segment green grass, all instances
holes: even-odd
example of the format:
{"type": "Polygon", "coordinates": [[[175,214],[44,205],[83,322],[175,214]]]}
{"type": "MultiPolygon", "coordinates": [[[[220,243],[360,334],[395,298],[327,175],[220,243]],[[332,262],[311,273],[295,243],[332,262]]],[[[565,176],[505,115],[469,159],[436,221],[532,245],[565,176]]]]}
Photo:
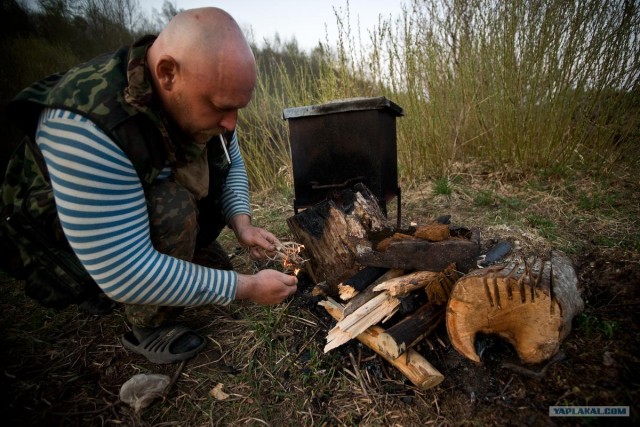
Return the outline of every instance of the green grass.
{"type": "MultiPolygon", "coordinates": [[[[259,68],[258,84],[251,104],[239,113],[240,143],[253,191],[290,191],[293,186],[288,124],[281,116],[284,108],[326,103],[333,100],[353,97],[386,96],[404,109],[404,116],[397,118],[398,163],[402,176],[412,181],[454,176],[460,164],[479,161],[489,170],[522,180],[539,173],[551,180],[565,179],[579,171],[613,174],[619,161],[636,152],[640,139],[640,49],[635,36],[640,28],[640,9],[598,0],[586,0],[568,4],[564,0],[488,2],[461,2],[453,0],[409,0],[398,16],[381,16],[376,27],[360,30],[347,7],[335,12],[338,41],[334,46],[323,42],[312,52],[301,52],[295,42],[283,42],[278,38],[262,48],[254,47],[259,68]]],[[[77,46],[64,45],[78,27],[71,18],[54,44],[43,37],[12,37],[0,45],[16,72],[4,71],[0,92],[3,103],[28,82],[78,61],[77,46]]],[[[610,202],[605,195],[585,194],[583,203],[588,207],[610,202]]],[[[121,33],[111,31],[111,43],[120,42],[121,33]]],[[[43,17],[57,22],[62,16],[43,17]]]]}
{"type": "Polygon", "coordinates": [[[582,331],[587,339],[591,338],[596,334],[602,334],[605,338],[610,340],[615,338],[616,333],[618,329],[618,324],[617,322],[599,318],[592,314],[582,313],[575,318],[576,328],[582,331]]]}
{"type": "Polygon", "coordinates": [[[580,192],[579,197],[579,208],[583,210],[592,211],[605,208],[609,208],[615,203],[617,196],[614,194],[608,194],[600,192],[588,193],[584,192],[580,192]]]}
{"type": "Polygon", "coordinates": [[[608,236],[595,236],[593,240],[593,242],[599,246],[612,248],[622,246],[620,245],[624,242],[623,241],[617,238],[608,236]]]}
{"type": "Polygon", "coordinates": [[[433,191],[435,195],[451,196],[453,189],[448,178],[444,177],[445,178],[439,178],[434,181],[434,186],[433,191]]]}
{"type": "Polygon", "coordinates": [[[485,207],[493,205],[494,203],[495,198],[493,192],[487,190],[483,190],[479,192],[474,196],[474,203],[476,206],[485,207]]]}
{"type": "Polygon", "coordinates": [[[557,226],[555,222],[543,216],[533,213],[531,213],[527,218],[527,219],[532,227],[537,228],[542,236],[552,241],[557,239],[557,235],[556,232],[557,226]]]}
{"type": "Polygon", "coordinates": [[[499,198],[501,205],[505,207],[506,208],[514,210],[520,210],[523,206],[523,202],[519,198],[513,197],[504,196],[500,196],[499,198]]]}

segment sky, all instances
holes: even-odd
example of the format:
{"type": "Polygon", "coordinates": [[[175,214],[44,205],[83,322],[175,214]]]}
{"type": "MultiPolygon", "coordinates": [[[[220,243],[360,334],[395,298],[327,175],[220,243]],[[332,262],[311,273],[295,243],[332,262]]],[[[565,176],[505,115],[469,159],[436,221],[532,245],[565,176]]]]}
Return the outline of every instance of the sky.
{"type": "MultiPolygon", "coordinates": [[[[338,34],[335,10],[342,16],[346,16],[348,2],[352,30],[355,35],[359,23],[361,37],[367,38],[367,30],[371,30],[377,24],[380,14],[384,18],[400,16],[402,5],[406,0],[237,0],[172,0],[179,10],[208,6],[214,6],[225,10],[232,15],[243,29],[252,28],[254,41],[261,46],[265,38],[272,40],[277,32],[282,41],[288,41],[295,37],[301,49],[309,51],[328,38],[330,44],[334,44],[338,34]]],[[[150,12],[153,8],[160,11],[164,0],[140,0],[140,6],[150,12]]]]}

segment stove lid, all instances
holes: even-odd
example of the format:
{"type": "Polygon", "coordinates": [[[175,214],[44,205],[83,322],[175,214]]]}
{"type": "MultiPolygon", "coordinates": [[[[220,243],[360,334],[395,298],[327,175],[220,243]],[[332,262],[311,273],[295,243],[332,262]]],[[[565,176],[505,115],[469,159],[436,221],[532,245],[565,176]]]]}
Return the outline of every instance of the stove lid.
{"type": "Polygon", "coordinates": [[[402,108],[385,97],[380,97],[366,98],[361,97],[336,100],[325,104],[314,105],[299,107],[288,108],[284,109],[282,115],[283,119],[290,119],[339,113],[356,111],[373,110],[379,109],[386,110],[391,114],[395,116],[401,116],[404,114],[402,108]]]}

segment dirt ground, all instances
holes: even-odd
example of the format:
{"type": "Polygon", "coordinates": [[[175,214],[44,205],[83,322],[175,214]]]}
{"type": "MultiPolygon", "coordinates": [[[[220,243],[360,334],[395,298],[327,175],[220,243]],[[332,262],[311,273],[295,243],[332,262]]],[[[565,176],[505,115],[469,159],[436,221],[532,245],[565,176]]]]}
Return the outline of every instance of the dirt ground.
{"type": "MultiPolygon", "coordinates": [[[[640,379],[639,288],[640,284],[639,183],[636,175],[622,174],[603,183],[581,177],[537,179],[535,186],[530,182],[512,183],[495,176],[461,173],[451,181],[451,194],[438,194],[429,183],[404,185],[403,194],[403,221],[423,223],[440,214],[451,214],[453,223],[481,228],[483,250],[504,239],[534,254],[557,248],[564,250],[574,262],[585,304],[584,312],[575,317],[571,333],[562,344],[559,359],[520,370],[517,355],[509,345],[492,337],[483,337],[484,349],[481,365],[465,359],[452,348],[444,325],[415,348],[446,377],[435,389],[419,390],[379,357],[354,340],[324,355],[326,332],[335,324],[310,292],[313,285],[303,273],[297,295],[281,305],[269,308],[240,303],[186,309],[184,322],[208,338],[208,347],[185,365],[154,365],[125,350],[118,341],[127,328],[122,307],[103,317],[83,314],[74,306],[59,312],[42,308],[24,296],[21,283],[2,275],[0,281],[1,332],[0,359],[1,418],[8,425],[96,426],[101,425],[151,426],[257,425],[284,426],[316,425],[417,426],[435,425],[508,426],[639,425],[640,379]],[[119,399],[120,387],[131,377],[138,374],[163,374],[174,380],[166,393],[148,407],[137,412],[119,399]],[[630,406],[631,417],[549,417],[550,405],[630,406]]],[[[287,240],[286,218],[292,214],[290,197],[257,194],[253,220],[287,240]]],[[[227,235],[222,238],[238,270],[248,272],[256,268],[227,235]]]]}

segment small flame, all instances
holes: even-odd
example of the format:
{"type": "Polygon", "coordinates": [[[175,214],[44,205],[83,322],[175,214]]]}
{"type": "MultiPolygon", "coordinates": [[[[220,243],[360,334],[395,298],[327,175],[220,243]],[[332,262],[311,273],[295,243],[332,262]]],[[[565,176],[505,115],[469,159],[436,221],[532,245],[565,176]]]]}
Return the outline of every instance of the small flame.
{"type": "Polygon", "coordinates": [[[304,247],[303,245],[293,242],[282,243],[282,246],[278,248],[278,257],[281,261],[285,272],[290,272],[296,276],[302,271],[302,264],[307,261],[301,257],[300,254],[304,247]]]}

